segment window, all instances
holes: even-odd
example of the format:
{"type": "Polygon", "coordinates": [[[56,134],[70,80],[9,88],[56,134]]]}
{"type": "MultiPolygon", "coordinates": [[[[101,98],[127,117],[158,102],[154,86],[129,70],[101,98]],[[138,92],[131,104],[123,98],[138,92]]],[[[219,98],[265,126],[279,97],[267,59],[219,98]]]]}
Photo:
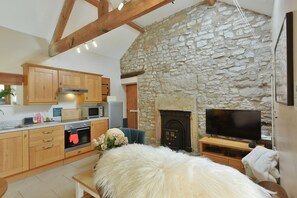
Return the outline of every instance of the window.
{"type": "Polygon", "coordinates": [[[16,89],[19,89],[17,85],[22,85],[23,81],[23,75],[17,74],[4,73],[0,72],[0,101],[0,105],[7,105],[16,104],[16,95],[15,93],[19,91],[16,89]],[[1,91],[8,90],[5,94],[1,91]],[[11,93],[9,90],[9,89],[11,89],[11,93]],[[14,94],[11,94],[12,93],[14,94]],[[2,94],[1,93],[2,92],[2,94]]]}
{"type": "Polygon", "coordinates": [[[6,105],[15,104],[16,102],[16,96],[15,94],[16,86],[12,85],[8,85],[0,84],[0,93],[5,90],[7,90],[11,89],[11,93],[13,93],[13,95],[11,94],[7,94],[3,97],[0,98],[0,105],[6,105]]]}

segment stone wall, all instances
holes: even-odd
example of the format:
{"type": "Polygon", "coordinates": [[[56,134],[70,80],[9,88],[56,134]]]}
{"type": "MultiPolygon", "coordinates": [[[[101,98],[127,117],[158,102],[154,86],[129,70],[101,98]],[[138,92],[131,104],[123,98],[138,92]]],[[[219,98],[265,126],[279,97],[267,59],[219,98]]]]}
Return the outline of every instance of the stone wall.
{"type": "Polygon", "coordinates": [[[254,32],[254,35],[246,25],[235,7],[217,1],[214,7],[204,4],[200,4],[184,10],[159,22],[146,27],[146,32],[140,35],[121,59],[121,74],[142,70],[146,72],[138,78],[139,114],[139,128],[147,132],[147,144],[158,144],[160,140],[156,139],[155,101],[156,97],[193,97],[197,99],[196,111],[198,119],[197,123],[199,135],[203,135],[205,131],[205,108],[253,109],[262,110],[262,121],[266,123],[262,127],[262,132],[268,135],[271,131],[271,85],[270,81],[271,67],[271,18],[263,15],[243,10],[254,32]]]}

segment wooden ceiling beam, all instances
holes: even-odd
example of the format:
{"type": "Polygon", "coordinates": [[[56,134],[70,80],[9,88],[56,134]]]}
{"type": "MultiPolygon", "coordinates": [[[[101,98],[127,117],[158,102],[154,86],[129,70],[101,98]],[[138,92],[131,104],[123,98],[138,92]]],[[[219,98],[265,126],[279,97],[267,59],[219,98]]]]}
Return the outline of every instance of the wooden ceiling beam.
{"type": "Polygon", "coordinates": [[[84,0],[87,2],[98,8],[99,6],[99,1],[95,0],[84,0]]]}
{"type": "Polygon", "coordinates": [[[132,22],[127,22],[127,25],[133,28],[141,33],[144,33],[145,31],[143,28],[136,24],[132,22]]]}
{"type": "Polygon", "coordinates": [[[18,74],[4,73],[0,73],[0,84],[9,85],[22,85],[23,81],[23,75],[18,74]]]}
{"type": "Polygon", "coordinates": [[[98,18],[99,18],[108,13],[109,13],[109,4],[108,0],[100,0],[98,7],[98,18]]]}
{"type": "Polygon", "coordinates": [[[216,2],[216,0],[207,0],[205,1],[209,4],[207,5],[213,6],[216,2]]]}
{"type": "MultiPolygon", "coordinates": [[[[109,12],[109,4],[108,0],[99,0],[101,1],[93,0],[84,0],[87,2],[98,8],[98,18],[99,18],[103,15],[109,12]],[[101,13],[103,14],[100,14],[101,13]]],[[[130,21],[126,24],[128,25],[141,33],[143,33],[146,31],[143,28],[136,24],[130,21]]]]}
{"type": "Polygon", "coordinates": [[[76,31],[64,38],[54,43],[49,46],[49,55],[54,56],[77,46],[81,44],[97,37],[108,32],[133,20],[152,11],[173,1],[174,0],[134,0],[125,4],[122,10],[115,9],[112,11],[104,15],[99,19],[96,20],[76,31]]]}
{"type": "Polygon", "coordinates": [[[75,0],[65,0],[64,3],[61,13],[59,17],[58,22],[55,29],[51,42],[52,43],[54,43],[60,40],[61,39],[67,23],[71,13],[73,7],[75,2],[75,0]]]}

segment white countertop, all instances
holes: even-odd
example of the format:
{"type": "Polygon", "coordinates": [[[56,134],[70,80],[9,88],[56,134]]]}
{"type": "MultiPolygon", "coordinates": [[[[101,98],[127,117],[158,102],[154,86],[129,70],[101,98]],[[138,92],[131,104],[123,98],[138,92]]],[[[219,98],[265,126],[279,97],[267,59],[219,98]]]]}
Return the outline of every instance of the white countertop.
{"type": "Polygon", "coordinates": [[[89,121],[104,120],[109,118],[107,117],[101,117],[99,118],[93,118],[84,120],[72,121],[67,122],[63,121],[63,122],[60,121],[46,122],[38,124],[24,125],[23,125],[20,127],[16,127],[6,128],[2,130],[0,128],[0,134],[3,133],[13,132],[18,131],[28,130],[32,129],[48,127],[64,125],[68,124],[84,122],[89,121]]]}

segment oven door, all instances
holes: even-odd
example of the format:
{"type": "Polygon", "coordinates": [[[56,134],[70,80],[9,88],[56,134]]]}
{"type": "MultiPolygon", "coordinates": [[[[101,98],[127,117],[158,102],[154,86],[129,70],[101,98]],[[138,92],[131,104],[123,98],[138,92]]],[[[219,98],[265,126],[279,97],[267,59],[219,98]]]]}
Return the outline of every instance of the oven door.
{"type": "Polygon", "coordinates": [[[90,127],[80,127],[82,128],[77,128],[73,129],[65,130],[65,151],[68,151],[83,147],[91,145],[90,144],[90,127]]]}

